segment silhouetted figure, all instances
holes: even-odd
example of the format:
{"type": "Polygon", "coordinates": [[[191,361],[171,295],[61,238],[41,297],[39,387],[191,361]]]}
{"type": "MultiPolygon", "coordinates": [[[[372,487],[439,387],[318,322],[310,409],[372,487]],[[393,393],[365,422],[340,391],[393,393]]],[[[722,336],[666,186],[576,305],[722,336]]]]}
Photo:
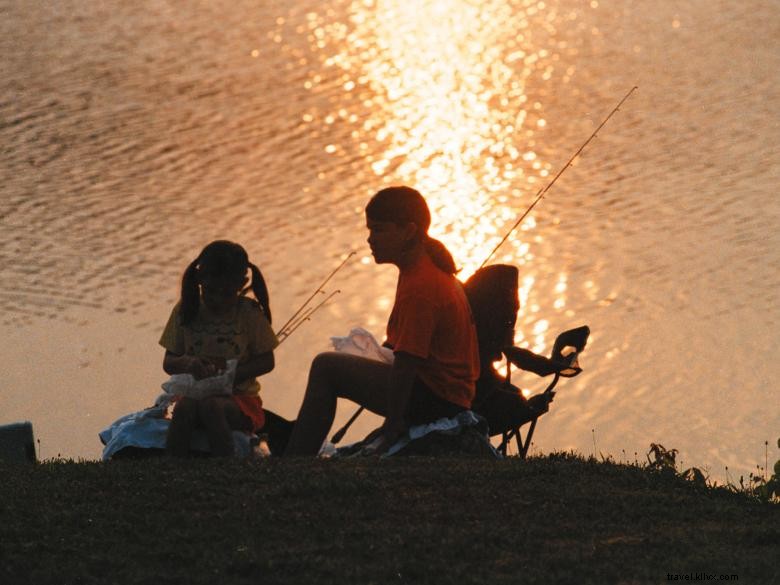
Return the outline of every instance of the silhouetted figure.
{"type": "Polygon", "coordinates": [[[367,437],[366,443],[378,439],[377,453],[385,451],[410,424],[420,424],[455,415],[471,406],[479,370],[476,334],[469,306],[461,285],[454,276],[456,269],[451,255],[442,244],[427,235],[431,217],[427,204],[419,192],[408,187],[390,187],[375,194],[366,207],[368,241],[376,264],[394,264],[400,269],[395,301],[387,327],[387,346],[392,348],[395,356],[392,365],[348,354],[331,352],[318,355],[313,361],[303,402],[285,455],[317,455],[333,422],[338,397],[347,398],[384,417],[383,425],[367,437]]]}
{"type": "Polygon", "coordinates": [[[180,300],[174,308],[159,342],[166,350],[162,369],[169,375],[187,373],[198,379],[214,376],[224,370],[227,360],[238,359],[233,394],[229,396],[212,396],[199,400],[181,396],[176,401],[167,438],[167,451],[174,456],[187,456],[192,432],[197,427],[205,428],[214,455],[231,455],[233,451],[232,429],[251,432],[264,426],[265,418],[256,377],[270,372],[274,367],[273,350],[279,343],[271,327],[271,314],[267,288],[259,268],[251,263],[243,247],[230,241],[214,241],[205,247],[196,259],[185,270],[182,280],[180,300]],[[251,272],[251,287],[255,300],[243,295],[251,272]]]}

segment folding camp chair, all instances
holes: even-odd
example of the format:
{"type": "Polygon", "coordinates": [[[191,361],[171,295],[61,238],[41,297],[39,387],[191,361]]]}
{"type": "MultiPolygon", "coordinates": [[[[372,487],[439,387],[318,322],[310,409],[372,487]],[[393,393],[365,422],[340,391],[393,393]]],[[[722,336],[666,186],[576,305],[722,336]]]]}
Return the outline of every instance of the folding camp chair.
{"type": "Polygon", "coordinates": [[[561,377],[572,377],[579,374],[578,356],[584,349],[590,330],[586,325],[562,333],[556,338],[550,358],[538,355],[526,349],[512,346],[518,308],[518,268],[508,265],[496,264],[484,267],[475,272],[464,285],[476,325],[480,357],[481,373],[477,385],[477,393],[472,409],[487,420],[491,436],[503,436],[498,450],[505,454],[510,440],[515,437],[520,457],[526,456],[538,417],[545,413],[555,393],[553,389],[561,377]],[[542,393],[526,400],[518,388],[511,384],[511,365],[541,376],[554,375],[554,379],[542,393]],[[493,369],[493,362],[504,357],[507,361],[507,373],[504,379],[493,369]],[[531,423],[524,439],[520,432],[520,426],[531,423]]]}

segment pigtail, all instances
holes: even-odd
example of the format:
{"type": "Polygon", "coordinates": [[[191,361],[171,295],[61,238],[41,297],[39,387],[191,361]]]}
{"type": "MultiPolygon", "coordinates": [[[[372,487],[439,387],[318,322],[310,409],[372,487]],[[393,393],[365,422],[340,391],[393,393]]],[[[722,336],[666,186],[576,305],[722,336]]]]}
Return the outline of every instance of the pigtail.
{"type": "Polygon", "coordinates": [[[431,259],[436,267],[448,274],[456,274],[458,270],[451,254],[444,244],[438,240],[425,235],[423,238],[423,244],[425,251],[431,259]]]}
{"type": "Polygon", "coordinates": [[[272,318],[268,290],[262,274],[259,268],[254,263],[249,263],[249,267],[251,271],[252,275],[251,287],[255,297],[259,302],[264,313],[270,325],[272,318]]]}
{"type": "Polygon", "coordinates": [[[182,279],[180,303],[180,316],[182,325],[187,325],[196,317],[199,309],[200,299],[198,272],[199,257],[188,266],[183,275],[182,279]]]}

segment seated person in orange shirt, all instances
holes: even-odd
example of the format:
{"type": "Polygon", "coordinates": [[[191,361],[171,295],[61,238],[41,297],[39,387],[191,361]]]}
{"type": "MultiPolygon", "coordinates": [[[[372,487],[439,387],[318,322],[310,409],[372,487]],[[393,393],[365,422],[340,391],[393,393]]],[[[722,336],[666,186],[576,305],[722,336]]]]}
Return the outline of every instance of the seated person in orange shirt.
{"type": "Polygon", "coordinates": [[[368,241],[376,263],[397,265],[399,273],[395,302],[387,326],[387,345],[395,352],[392,365],[349,354],[330,352],[318,355],[313,361],[303,402],[285,454],[290,456],[317,455],[333,423],[338,397],[347,398],[385,418],[384,424],[370,435],[367,441],[377,440],[376,452],[380,453],[389,448],[410,425],[432,422],[442,417],[451,417],[470,408],[475,394],[475,382],[479,375],[479,356],[475,326],[469,305],[461,284],[454,276],[456,269],[451,255],[440,242],[429,237],[430,212],[421,194],[410,187],[392,187],[379,191],[366,206],[368,241]]]}

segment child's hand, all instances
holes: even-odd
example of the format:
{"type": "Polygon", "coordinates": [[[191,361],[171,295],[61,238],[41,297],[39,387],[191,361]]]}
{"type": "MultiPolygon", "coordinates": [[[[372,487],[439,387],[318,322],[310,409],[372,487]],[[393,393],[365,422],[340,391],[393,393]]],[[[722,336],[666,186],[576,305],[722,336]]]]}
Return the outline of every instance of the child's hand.
{"type": "Polygon", "coordinates": [[[208,359],[214,366],[217,370],[217,374],[222,374],[227,368],[227,362],[226,358],[220,357],[209,357],[208,359]]]}
{"type": "Polygon", "coordinates": [[[226,366],[225,360],[221,358],[191,357],[188,369],[195,379],[198,380],[215,376],[223,372],[226,366]]]}

